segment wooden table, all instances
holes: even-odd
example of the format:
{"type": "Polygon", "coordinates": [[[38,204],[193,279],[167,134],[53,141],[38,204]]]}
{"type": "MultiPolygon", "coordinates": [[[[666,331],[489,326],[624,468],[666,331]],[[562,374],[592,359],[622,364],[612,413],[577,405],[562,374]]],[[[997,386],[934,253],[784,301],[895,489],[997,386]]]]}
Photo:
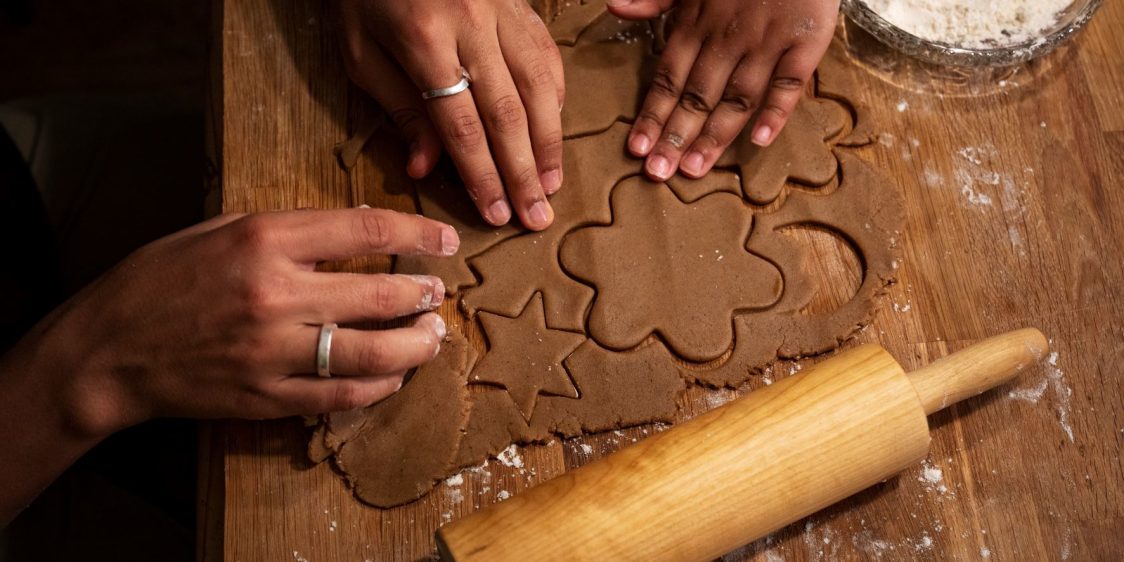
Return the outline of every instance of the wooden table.
{"type": "MultiPolygon", "coordinates": [[[[1117,559],[1124,550],[1124,381],[1124,116],[1124,2],[1109,2],[1071,48],[1052,56],[1036,73],[1019,75],[988,93],[966,97],[930,93],[939,83],[921,80],[900,88],[857,63],[847,69],[858,85],[853,95],[869,106],[883,136],[859,152],[898,184],[905,196],[909,211],[901,273],[870,327],[856,340],[880,342],[911,369],[984,337],[1022,326],[1037,326],[1051,338],[1056,355],[1012,385],[954,407],[932,418],[933,440],[930,459],[899,477],[728,555],[729,560],[938,559],[1117,559]]],[[[372,204],[411,210],[410,184],[401,172],[402,153],[391,138],[377,138],[349,175],[338,166],[331,148],[358,126],[370,103],[345,78],[322,1],[227,0],[215,10],[211,136],[226,212],[372,204]]],[[[304,455],[307,433],[296,420],[261,423],[227,421],[210,426],[204,436],[201,472],[200,557],[207,560],[417,560],[432,556],[434,528],[477,508],[642,438],[654,429],[641,428],[521,449],[524,470],[490,463],[487,473],[468,473],[461,488],[440,487],[422,502],[385,512],[358,504],[329,465],[310,466],[304,455]]],[[[692,391],[685,397],[685,416],[732,398],[733,391],[692,391]]],[[[387,268],[387,260],[371,259],[340,267],[369,271],[387,268]]],[[[795,364],[781,362],[769,374],[774,379],[791,373],[795,364]]],[[[767,383],[762,376],[740,391],[767,383]]]]}

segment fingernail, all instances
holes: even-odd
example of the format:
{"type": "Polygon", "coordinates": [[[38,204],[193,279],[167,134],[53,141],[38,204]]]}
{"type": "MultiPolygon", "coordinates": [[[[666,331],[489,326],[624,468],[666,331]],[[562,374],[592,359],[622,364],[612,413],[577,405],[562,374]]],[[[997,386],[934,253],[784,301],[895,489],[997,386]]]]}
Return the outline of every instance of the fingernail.
{"type": "Polygon", "coordinates": [[[548,204],[544,201],[536,201],[531,207],[528,212],[528,217],[531,224],[527,226],[534,228],[544,228],[550,224],[551,220],[552,211],[548,204]]]}
{"type": "Polygon", "coordinates": [[[358,206],[358,208],[363,209],[368,209],[372,208],[368,205],[366,204],[362,204],[358,206]]]}
{"type": "Polygon", "coordinates": [[[411,275],[405,275],[424,287],[425,291],[422,296],[416,310],[420,312],[430,311],[438,307],[443,301],[445,292],[443,282],[439,277],[426,275],[411,275]]]}
{"type": "Polygon", "coordinates": [[[562,173],[560,169],[552,169],[544,173],[540,179],[544,189],[547,194],[552,194],[558,191],[562,184],[562,173]]]}
{"type": "Polygon", "coordinates": [[[438,338],[439,342],[445,338],[447,334],[447,330],[445,322],[443,318],[439,314],[434,314],[435,318],[435,331],[438,338]]]}
{"type": "Polygon", "coordinates": [[[702,154],[696,151],[692,151],[684,158],[681,164],[682,169],[689,174],[696,176],[700,175],[702,173],[703,161],[704,159],[702,154]]]}
{"type": "Polygon", "coordinates": [[[606,0],[607,6],[612,7],[621,7],[630,4],[633,0],[606,0]]]}
{"type": "Polygon", "coordinates": [[[668,159],[661,155],[657,155],[650,158],[648,164],[648,171],[654,176],[662,180],[669,178],[670,167],[670,163],[668,159]]]}
{"type": "Polygon", "coordinates": [[[511,217],[511,212],[507,202],[501,199],[490,205],[488,209],[489,221],[495,225],[502,225],[507,223],[511,217]]]}
{"type": "Polygon", "coordinates": [[[445,287],[443,282],[440,278],[434,277],[434,281],[432,297],[432,306],[434,309],[441,305],[445,296],[445,287]]]}
{"type": "Polygon", "coordinates": [[[456,231],[453,227],[449,226],[442,229],[440,236],[441,251],[444,256],[453,256],[459,249],[459,237],[456,231]]]}
{"type": "Polygon", "coordinates": [[[405,375],[401,375],[403,376],[398,377],[397,385],[394,391],[395,392],[396,392],[401,389],[404,383],[405,375]]]}
{"type": "Polygon", "coordinates": [[[766,125],[761,125],[754,131],[753,138],[753,143],[762,146],[767,146],[770,142],[772,134],[772,130],[770,126],[766,125]]]}
{"type": "Polygon", "coordinates": [[[639,156],[646,156],[650,148],[651,142],[649,138],[646,135],[639,133],[633,135],[630,141],[630,149],[633,154],[639,156]]]}

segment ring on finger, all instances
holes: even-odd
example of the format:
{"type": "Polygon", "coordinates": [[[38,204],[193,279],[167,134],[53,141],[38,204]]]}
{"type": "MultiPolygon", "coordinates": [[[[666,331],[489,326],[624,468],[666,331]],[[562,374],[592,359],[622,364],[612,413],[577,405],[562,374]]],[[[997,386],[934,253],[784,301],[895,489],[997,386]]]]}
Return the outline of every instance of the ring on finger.
{"type": "Polygon", "coordinates": [[[441,97],[445,97],[455,95],[468,89],[471,84],[471,77],[466,68],[460,67],[461,77],[460,81],[453,85],[448,87],[435,89],[422,92],[421,96],[423,100],[428,100],[441,97]]]}
{"type": "Polygon", "coordinates": [[[334,323],[328,323],[321,326],[318,341],[316,359],[316,367],[318,376],[327,378],[331,376],[330,363],[330,353],[333,334],[338,325],[334,323]]]}

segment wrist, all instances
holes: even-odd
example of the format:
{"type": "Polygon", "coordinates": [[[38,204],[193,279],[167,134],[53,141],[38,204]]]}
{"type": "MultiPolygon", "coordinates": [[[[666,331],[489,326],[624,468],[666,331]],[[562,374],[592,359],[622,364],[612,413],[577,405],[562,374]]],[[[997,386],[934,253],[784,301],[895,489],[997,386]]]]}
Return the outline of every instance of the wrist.
{"type": "Polygon", "coordinates": [[[29,378],[34,378],[38,393],[44,400],[43,406],[57,421],[60,431],[77,440],[96,442],[141,420],[129,415],[125,390],[115,374],[115,370],[102,343],[102,332],[95,326],[82,320],[81,314],[63,312],[72,303],[66,303],[42,321],[17,346],[15,368],[26,372],[29,378]]]}

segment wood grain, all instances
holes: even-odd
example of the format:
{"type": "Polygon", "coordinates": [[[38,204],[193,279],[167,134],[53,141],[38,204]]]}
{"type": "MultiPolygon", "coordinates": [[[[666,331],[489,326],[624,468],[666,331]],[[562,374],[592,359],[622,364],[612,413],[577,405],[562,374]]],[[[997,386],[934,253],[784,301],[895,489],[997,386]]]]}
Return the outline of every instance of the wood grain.
{"type": "MultiPolygon", "coordinates": [[[[1054,360],[1012,384],[934,415],[930,458],[905,474],[725,556],[727,560],[944,559],[1117,559],[1124,548],[1124,393],[1119,366],[1124,363],[1124,193],[1124,38],[1124,2],[1108,2],[1071,47],[993,91],[972,96],[932,94],[939,84],[918,79],[900,86],[856,61],[846,71],[883,135],[879,142],[857,151],[901,187],[909,209],[899,279],[871,325],[852,343],[879,342],[910,370],[991,335],[1028,325],[1042,329],[1051,340],[1054,360]]],[[[379,138],[349,176],[339,168],[330,150],[370,111],[363,95],[347,84],[322,1],[224,0],[216,9],[212,79],[222,81],[211,105],[225,212],[370,204],[409,210],[412,204],[395,139],[379,138]]],[[[201,480],[203,507],[199,557],[208,560],[422,560],[434,554],[433,531],[444,522],[604,455],[660,430],[649,426],[520,449],[523,469],[490,463],[487,470],[466,473],[463,486],[442,486],[418,503],[384,512],[358,504],[328,465],[310,467],[303,457],[307,434],[298,420],[271,422],[223,422],[211,426],[201,480]]],[[[816,275],[829,298],[854,265],[827,240],[809,239],[830,258],[816,275]]],[[[692,390],[684,397],[684,418],[731,399],[735,392],[692,390]]],[[[779,364],[738,392],[767,385],[813,360],[779,364]]],[[[383,257],[339,265],[348,270],[383,271],[390,262],[383,257]]]]}

